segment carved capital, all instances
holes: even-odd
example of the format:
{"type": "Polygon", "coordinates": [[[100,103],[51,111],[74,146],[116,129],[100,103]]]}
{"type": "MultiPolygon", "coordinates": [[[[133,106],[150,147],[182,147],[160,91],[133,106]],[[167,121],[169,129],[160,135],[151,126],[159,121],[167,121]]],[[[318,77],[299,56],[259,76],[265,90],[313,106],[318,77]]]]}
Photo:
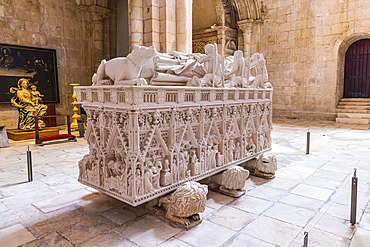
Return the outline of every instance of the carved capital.
{"type": "Polygon", "coordinates": [[[245,20],[239,21],[237,23],[239,27],[243,32],[244,33],[251,33],[253,25],[253,20],[249,19],[245,20]]]}
{"type": "Polygon", "coordinates": [[[94,21],[102,21],[107,17],[109,16],[110,12],[110,10],[106,8],[94,5],[88,7],[94,21]]]}

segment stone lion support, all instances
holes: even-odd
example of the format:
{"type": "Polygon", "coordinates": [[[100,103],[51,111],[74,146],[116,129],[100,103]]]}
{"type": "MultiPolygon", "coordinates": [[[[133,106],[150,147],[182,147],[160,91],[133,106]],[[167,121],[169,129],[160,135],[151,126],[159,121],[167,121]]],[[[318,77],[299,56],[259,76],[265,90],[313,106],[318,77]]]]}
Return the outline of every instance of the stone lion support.
{"type": "Polygon", "coordinates": [[[153,200],[147,203],[147,211],[151,214],[159,218],[164,221],[167,221],[171,226],[175,227],[179,227],[187,229],[187,230],[201,223],[202,221],[199,214],[200,213],[204,212],[206,204],[207,198],[208,189],[207,185],[202,185],[196,182],[187,182],[178,188],[175,192],[153,200]]]}
{"type": "Polygon", "coordinates": [[[240,166],[236,166],[229,168],[225,171],[215,175],[211,177],[207,180],[202,181],[207,183],[210,189],[217,192],[224,194],[228,196],[236,197],[240,197],[245,194],[246,190],[245,189],[245,182],[249,176],[249,171],[240,166]]]}
{"type": "Polygon", "coordinates": [[[241,165],[246,169],[248,169],[251,173],[252,175],[260,177],[265,178],[271,179],[275,177],[275,173],[277,169],[277,163],[276,156],[272,154],[267,153],[263,153],[265,154],[262,154],[257,158],[248,161],[241,165]]]}

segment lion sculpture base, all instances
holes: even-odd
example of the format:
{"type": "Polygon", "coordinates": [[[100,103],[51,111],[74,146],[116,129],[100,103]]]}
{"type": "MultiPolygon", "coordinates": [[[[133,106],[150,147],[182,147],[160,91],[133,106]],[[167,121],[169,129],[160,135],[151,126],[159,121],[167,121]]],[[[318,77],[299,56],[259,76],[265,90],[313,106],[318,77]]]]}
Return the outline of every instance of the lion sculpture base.
{"type": "Polygon", "coordinates": [[[275,173],[277,169],[277,161],[275,155],[267,153],[263,153],[265,154],[262,154],[257,158],[248,161],[244,164],[243,165],[244,168],[250,170],[251,174],[255,176],[269,179],[273,179],[275,177],[275,173]]]}
{"type": "Polygon", "coordinates": [[[237,198],[242,196],[246,193],[245,186],[245,182],[249,176],[249,171],[239,166],[234,166],[221,173],[215,175],[211,177],[208,181],[203,181],[208,184],[209,189],[219,193],[225,194],[225,195],[237,198]]]}
{"type": "Polygon", "coordinates": [[[187,229],[187,230],[201,223],[202,221],[200,217],[199,213],[204,212],[206,204],[208,189],[207,185],[202,185],[196,182],[187,182],[180,187],[174,192],[159,198],[155,199],[147,203],[147,212],[157,217],[163,221],[167,222],[173,227],[178,227],[187,229]]]}

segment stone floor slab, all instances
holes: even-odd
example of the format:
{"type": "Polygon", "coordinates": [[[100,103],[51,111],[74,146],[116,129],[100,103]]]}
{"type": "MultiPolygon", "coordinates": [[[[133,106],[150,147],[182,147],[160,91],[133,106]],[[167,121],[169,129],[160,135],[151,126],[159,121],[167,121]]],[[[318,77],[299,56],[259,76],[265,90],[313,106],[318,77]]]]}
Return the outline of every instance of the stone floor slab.
{"type": "Polygon", "coordinates": [[[280,203],[276,203],[270,208],[262,214],[273,218],[278,219],[285,222],[293,224],[299,226],[304,227],[308,222],[314,215],[313,211],[298,207],[288,205],[280,203]]]}
{"type": "Polygon", "coordinates": [[[74,245],[79,245],[83,243],[116,227],[116,225],[107,219],[101,216],[97,216],[95,217],[91,217],[73,225],[67,227],[58,231],[61,235],[74,245]]]}
{"type": "Polygon", "coordinates": [[[281,247],[289,246],[290,242],[292,242],[301,230],[302,228],[292,224],[283,222],[282,221],[265,216],[259,216],[259,217],[246,226],[242,231],[244,233],[248,235],[258,239],[262,239],[267,242],[274,245],[283,246],[281,247]]]}
{"type": "Polygon", "coordinates": [[[136,244],[140,246],[155,246],[160,244],[179,233],[181,230],[170,226],[166,223],[150,215],[145,215],[135,220],[114,229],[113,231],[128,239],[136,244]]]}
{"type": "Polygon", "coordinates": [[[78,246],[81,247],[99,247],[103,246],[116,247],[123,247],[121,246],[128,247],[133,247],[138,246],[118,234],[112,231],[105,233],[97,236],[87,241],[80,245],[78,246]]]}
{"type": "Polygon", "coordinates": [[[235,231],[238,231],[250,222],[257,217],[257,215],[240,210],[229,206],[225,206],[216,212],[212,214],[212,217],[208,217],[207,219],[212,222],[228,228],[235,231]]]}
{"type": "Polygon", "coordinates": [[[16,224],[16,225],[11,226],[0,230],[0,246],[12,247],[14,246],[15,247],[26,243],[34,240],[35,239],[33,235],[28,231],[20,224],[16,224]]]}
{"type": "Polygon", "coordinates": [[[230,204],[230,206],[249,212],[259,215],[260,214],[269,208],[273,205],[273,202],[258,198],[251,196],[245,195],[237,200],[230,204]]]}
{"type": "Polygon", "coordinates": [[[123,207],[118,207],[111,209],[104,212],[102,215],[118,225],[121,225],[126,223],[136,218],[136,215],[123,207]]]}
{"type": "Polygon", "coordinates": [[[334,191],[332,190],[322,188],[314,186],[302,184],[299,185],[291,191],[291,193],[299,195],[304,196],[315,199],[324,201],[328,200],[331,195],[332,195],[334,191]]]}
{"type": "Polygon", "coordinates": [[[171,238],[163,243],[157,246],[160,247],[190,247],[192,246],[180,240],[173,237],[174,238],[171,238]]]}
{"type": "Polygon", "coordinates": [[[247,247],[276,247],[276,245],[270,244],[263,241],[255,238],[251,236],[241,233],[241,234],[229,242],[232,242],[226,246],[231,247],[242,247],[240,246],[247,247]]]}
{"type": "Polygon", "coordinates": [[[211,191],[209,191],[207,195],[207,200],[206,205],[211,208],[218,209],[226,205],[235,200],[235,198],[231,197],[218,193],[211,191]]]}
{"type": "Polygon", "coordinates": [[[370,241],[370,231],[364,229],[358,228],[357,228],[355,233],[350,243],[349,247],[364,247],[369,245],[370,241]]]}
{"type": "MultiPolygon", "coordinates": [[[[370,213],[364,213],[362,216],[361,221],[359,223],[359,227],[370,231],[370,213]]],[[[359,217],[356,218],[359,219],[359,217]]]]}
{"type": "Polygon", "coordinates": [[[280,198],[279,202],[293,206],[299,207],[315,211],[319,210],[324,204],[324,201],[322,201],[310,198],[303,196],[293,194],[289,193],[281,199],[280,198]]]}
{"type": "Polygon", "coordinates": [[[276,202],[286,195],[289,192],[286,190],[271,187],[263,186],[258,186],[251,190],[246,193],[246,195],[251,196],[252,196],[270,201],[276,202]]]}
{"type": "Polygon", "coordinates": [[[74,246],[59,234],[55,232],[46,235],[40,238],[28,243],[24,245],[21,246],[24,247],[47,247],[52,246],[65,247],[72,247],[74,246]]]}
{"type": "Polygon", "coordinates": [[[43,212],[46,213],[77,203],[82,201],[91,200],[98,195],[93,194],[89,191],[84,189],[81,189],[67,194],[44,200],[32,204],[43,212]]]}
{"type": "Polygon", "coordinates": [[[187,231],[183,231],[175,237],[195,247],[213,247],[220,246],[233,236],[236,232],[229,229],[208,221],[203,221],[201,224],[187,231]]]}
{"type": "Polygon", "coordinates": [[[349,220],[345,220],[329,215],[324,215],[318,222],[314,227],[314,228],[340,236],[350,239],[353,235],[355,229],[354,228],[349,222],[349,220]]]}

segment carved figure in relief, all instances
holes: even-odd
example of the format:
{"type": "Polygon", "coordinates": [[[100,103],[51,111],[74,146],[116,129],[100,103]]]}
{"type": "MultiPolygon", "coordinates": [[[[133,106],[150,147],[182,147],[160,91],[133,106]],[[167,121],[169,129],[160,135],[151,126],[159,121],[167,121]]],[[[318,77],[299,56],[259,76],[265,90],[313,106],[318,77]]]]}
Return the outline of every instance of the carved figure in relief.
{"type": "Polygon", "coordinates": [[[234,155],[235,145],[234,140],[231,139],[229,142],[228,154],[229,158],[228,156],[229,162],[235,161],[234,160],[234,155]]]}
{"type": "Polygon", "coordinates": [[[216,144],[214,144],[211,151],[210,163],[209,165],[210,169],[215,169],[217,167],[216,156],[218,152],[218,148],[216,144]]]}
{"type": "Polygon", "coordinates": [[[234,56],[232,60],[231,65],[232,66],[231,70],[225,73],[225,77],[227,82],[225,82],[225,87],[241,87],[239,88],[247,87],[249,83],[249,77],[245,74],[249,74],[246,72],[246,62],[244,58],[243,57],[243,52],[239,50],[238,50],[234,52],[234,56]]]}
{"type": "Polygon", "coordinates": [[[272,87],[270,83],[268,83],[268,77],[266,65],[266,62],[262,54],[256,53],[252,55],[251,60],[251,69],[255,68],[256,73],[256,77],[255,77],[253,82],[251,85],[251,87],[256,88],[270,88],[272,87]]]}
{"type": "Polygon", "coordinates": [[[128,171],[127,182],[127,194],[130,196],[132,196],[133,188],[134,180],[133,176],[133,172],[131,168],[130,167],[128,171]]]}
{"type": "Polygon", "coordinates": [[[171,168],[173,183],[175,183],[179,181],[179,169],[176,156],[173,156],[172,162],[171,164],[171,168]]]}
{"type": "Polygon", "coordinates": [[[140,196],[141,194],[142,196],[142,179],[141,172],[140,168],[137,168],[135,173],[136,185],[135,183],[136,189],[136,195],[140,196]]]}
{"type": "Polygon", "coordinates": [[[148,160],[145,162],[146,166],[144,173],[144,194],[145,194],[149,193],[154,192],[154,188],[152,183],[153,181],[153,165],[151,161],[148,160]]]}
{"type": "Polygon", "coordinates": [[[156,189],[160,189],[160,173],[162,169],[162,163],[160,161],[156,161],[153,167],[152,168],[153,176],[152,185],[153,183],[153,188],[156,189]]]}
{"type": "Polygon", "coordinates": [[[135,46],[132,52],[126,57],[122,57],[114,58],[108,61],[102,59],[102,61],[98,68],[96,75],[94,74],[92,81],[94,85],[106,85],[112,84],[113,81],[115,85],[133,85],[137,84],[142,85],[147,85],[145,79],[139,79],[140,73],[145,63],[155,55],[155,46],[148,47],[140,46],[135,46]]]}
{"type": "Polygon", "coordinates": [[[169,160],[167,159],[165,159],[163,164],[163,168],[160,173],[161,173],[160,178],[160,185],[162,186],[166,186],[170,184],[171,182],[171,175],[169,165],[169,160]]]}
{"type": "Polygon", "coordinates": [[[225,64],[224,57],[218,54],[217,48],[217,44],[207,44],[205,47],[205,54],[195,58],[201,65],[203,62],[206,73],[201,79],[196,76],[194,76],[191,82],[193,86],[210,87],[224,87],[224,78],[225,64]]]}
{"type": "Polygon", "coordinates": [[[202,185],[196,182],[188,182],[180,186],[174,193],[160,198],[158,205],[160,207],[162,206],[166,211],[165,217],[169,220],[185,226],[190,225],[190,219],[197,221],[199,221],[200,217],[199,213],[204,212],[206,204],[208,189],[207,185],[202,185]]]}
{"type": "Polygon", "coordinates": [[[240,152],[241,152],[240,147],[240,142],[237,142],[236,145],[234,152],[234,159],[237,160],[241,158],[240,155],[241,157],[240,152]]]}
{"type": "Polygon", "coordinates": [[[187,175],[186,175],[188,167],[187,160],[186,162],[185,154],[182,152],[180,152],[179,155],[179,162],[180,176],[180,180],[181,180],[185,179],[187,175]]]}

